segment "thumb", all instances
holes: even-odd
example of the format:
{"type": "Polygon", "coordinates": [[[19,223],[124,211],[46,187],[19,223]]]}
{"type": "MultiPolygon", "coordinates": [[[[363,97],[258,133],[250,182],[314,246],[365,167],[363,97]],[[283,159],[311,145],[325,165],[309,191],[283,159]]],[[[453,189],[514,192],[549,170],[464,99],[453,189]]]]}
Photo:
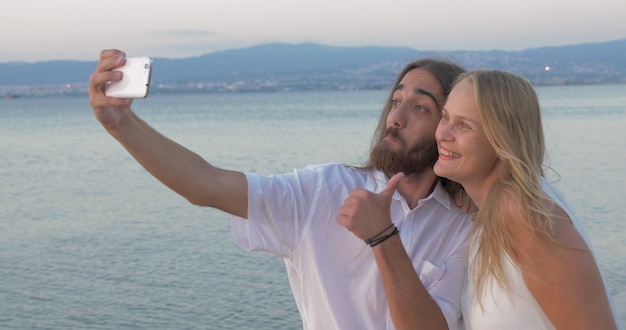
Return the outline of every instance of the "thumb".
{"type": "Polygon", "coordinates": [[[400,172],[391,177],[390,179],[383,190],[381,191],[380,195],[382,195],[386,196],[390,198],[396,190],[397,187],[400,182],[404,177],[404,173],[400,172]]]}

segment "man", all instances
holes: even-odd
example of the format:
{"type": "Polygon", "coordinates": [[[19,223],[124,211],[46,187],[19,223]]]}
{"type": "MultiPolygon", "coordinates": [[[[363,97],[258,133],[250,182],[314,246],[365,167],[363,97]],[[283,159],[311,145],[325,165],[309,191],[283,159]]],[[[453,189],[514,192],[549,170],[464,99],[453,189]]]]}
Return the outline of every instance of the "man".
{"type": "Polygon", "coordinates": [[[464,258],[471,218],[457,208],[432,170],[437,154],[434,134],[444,102],[453,80],[462,70],[455,65],[429,60],[412,63],[400,74],[381,116],[368,165],[362,169],[335,164],[311,166],[289,174],[266,176],[217,168],[196,154],[160,134],[131,111],[131,99],[115,99],[104,96],[104,83],[121,79],[121,74],[111,70],[124,64],[124,53],[116,50],[102,51],[99,64],[90,78],[90,101],[96,117],[107,131],[125,147],[138,162],[163,183],[196,205],[215,207],[232,215],[232,225],[235,241],[247,250],[261,250],[284,258],[291,287],[305,329],[388,329],[420,326],[426,328],[455,328],[461,325],[460,298],[466,270],[464,258]],[[397,231],[382,220],[369,223],[352,221],[351,204],[370,200],[388,204],[397,231]]]}

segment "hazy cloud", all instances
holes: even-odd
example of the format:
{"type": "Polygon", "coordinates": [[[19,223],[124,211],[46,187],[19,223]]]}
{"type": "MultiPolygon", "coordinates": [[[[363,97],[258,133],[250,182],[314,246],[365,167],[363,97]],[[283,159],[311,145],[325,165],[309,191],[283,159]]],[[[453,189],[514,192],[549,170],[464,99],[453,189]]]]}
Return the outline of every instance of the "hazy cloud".
{"type": "Polygon", "coordinates": [[[171,37],[197,37],[214,36],[218,34],[212,31],[200,30],[195,30],[181,29],[179,30],[173,30],[151,31],[147,34],[155,36],[171,37]]]}

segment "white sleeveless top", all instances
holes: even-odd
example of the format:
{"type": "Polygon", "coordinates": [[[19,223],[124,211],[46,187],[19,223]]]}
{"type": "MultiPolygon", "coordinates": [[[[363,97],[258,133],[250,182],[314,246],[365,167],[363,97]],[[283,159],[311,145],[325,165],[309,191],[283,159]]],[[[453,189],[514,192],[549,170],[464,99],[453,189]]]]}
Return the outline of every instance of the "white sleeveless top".
{"type": "MultiPolygon", "coordinates": [[[[469,270],[461,303],[466,329],[537,329],[554,329],[554,327],[540,307],[525,283],[520,268],[505,254],[502,261],[505,275],[509,281],[512,292],[508,293],[496,283],[495,278],[489,278],[481,297],[482,306],[478,303],[473,284],[475,280],[473,274],[469,270]]],[[[561,193],[546,180],[542,177],[542,188],[568,215],[591,250],[591,245],[587,235],[578,218],[561,193]]],[[[605,282],[605,286],[615,321],[619,329],[623,329],[617,310],[605,282]]],[[[470,265],[476,256],[476,245],[470,246],[469,261],[470,265]]]]}

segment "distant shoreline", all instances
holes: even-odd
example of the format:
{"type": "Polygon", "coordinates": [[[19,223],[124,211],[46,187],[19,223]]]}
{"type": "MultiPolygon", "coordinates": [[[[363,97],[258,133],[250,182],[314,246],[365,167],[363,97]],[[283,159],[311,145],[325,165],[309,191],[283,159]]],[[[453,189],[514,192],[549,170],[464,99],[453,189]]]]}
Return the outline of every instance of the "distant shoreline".
{"type": "MultiPolygon", "coordinates": [[[[151,95],[165,94],[169,95],[174,94],[239,94],[262,93],[327,92],[363,91],[374,90],[387,91],[391,86],[353,86],[350,88],[298,88],[294,86],[286,88],[277,88],[228,90],[222,89],[201,89],[195,88],[173,87],[161,88],[153,86],[150,91],[151,95]]],[[[0,99],[9,100],[24,98],[43,97],[49,97],[53,96],[64,97],[84,97],[88,95],[88,84],[76,84],[68,88],[66,83],[62,85],[40,85],[18,86],[0,86],[0,99]]],[[[626,81],[604,81],[600,82],[575,82],[553,83],[538,83],[532,84],[537,87],[568,86],[620,85],[625,85],[626,81]]]]}
{"type": "MultiPolygon", "coordinates": [[[[385,89],[391,85],[397,75],[408,62],[424,58],[436,58],[455,62],[468,70],[486,68],[509,71],[524,77],[537,86],[552,85],[573,85],[626,83],[626,38],[607,42],[536,48],[519,51],[445,51],[419,50],[407,47],[352,47],[332,46],[313,43],[294,44],[272,43],[237,49],[214,52],[195,57],[178,59],[154,58],[153,87],[186,91],[227,92],[254,92],[385,89]]],[[[97,65],[97,61],[73,61],[69,60],[26,63],[0,63],[0,94],[35,95],[50,92],[47,86],[59,84],[66,86],[52,88],[52,94],[78,93],[78,86],[88,83],[88,78],[97,65]],[[9,86],[26,88],[23,90],[8,90],[9,86]]]]}

